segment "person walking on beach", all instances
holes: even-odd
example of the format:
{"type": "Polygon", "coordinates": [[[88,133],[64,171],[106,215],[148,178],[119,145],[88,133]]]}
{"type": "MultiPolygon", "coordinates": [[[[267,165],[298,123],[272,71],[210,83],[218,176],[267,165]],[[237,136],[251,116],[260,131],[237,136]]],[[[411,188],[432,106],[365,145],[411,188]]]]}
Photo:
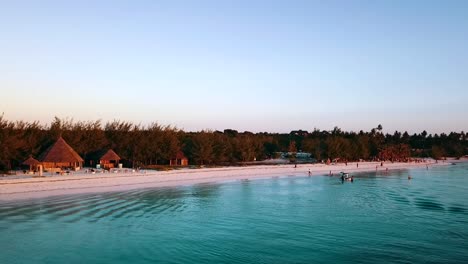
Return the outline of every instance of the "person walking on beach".
{"type": "Polygon", "coordinates": [[[311,176],[311,172],[309,168],[308,172],[308,176],[311,176]]]}
{"type": "Polygon", "coordinates": [[[357,169],[359,166],[359,164],[357,162],[356,165],[357,169]]]}

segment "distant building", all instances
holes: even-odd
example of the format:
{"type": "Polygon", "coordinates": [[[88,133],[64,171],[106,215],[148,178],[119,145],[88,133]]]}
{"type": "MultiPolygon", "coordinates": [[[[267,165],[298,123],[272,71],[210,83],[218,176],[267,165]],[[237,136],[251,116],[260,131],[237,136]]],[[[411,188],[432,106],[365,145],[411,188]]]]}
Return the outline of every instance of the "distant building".
{"type": "Polygon", "coordinates": [[[108,169],[118,167],[119,161],[120,163],[121,158],[118,154],[111,149],[107,149],[109,150],[103,150],[92,153],[87,156],[90,158],[87,158],[88,164],[92,167],[97,166],[95,165],[100,165],[101,168],[108,169]]]}
{"type": "Polygon", "coordinates": [[[24,165],[29,166],[29,170],[31,171],[35,171],[37,170],[37,166],[41,164],[38,160],[35,159],[31,156],[21,164],[24,165]]]}
{"type": "Polygon", "coordinates": [[[45,170],[60,170],[65,168],[77,170],[81,168],[84,160],[80,156],[77,152],[74,151],[72,147],[68,145],[61,136],[56,142],[40,155],[38,159],[43,166],[45,170]]]}
{"type": "Polygon", "coordinates": [[[294,130],[290,132],[290,135],[301,136],[301,137],[305,137],[309,135],[308,131],[298,130],[294,130]]]}
{"type": "Polygon", "coordinates": [[[188,166],[188,160],[187,158],[182,151],[178,151],[180,152],[177,152],[176,156],[171,159],[170,160],[170,166],[188,166]]]}
{"type": "Polygon", "coordinates": [[[311,153],[303,152],[276,152],[280,154],[280,158],[284,159],[288,159],[290,157],[294,155],[297,159],[312,159],[312,155],[311,153]]]}

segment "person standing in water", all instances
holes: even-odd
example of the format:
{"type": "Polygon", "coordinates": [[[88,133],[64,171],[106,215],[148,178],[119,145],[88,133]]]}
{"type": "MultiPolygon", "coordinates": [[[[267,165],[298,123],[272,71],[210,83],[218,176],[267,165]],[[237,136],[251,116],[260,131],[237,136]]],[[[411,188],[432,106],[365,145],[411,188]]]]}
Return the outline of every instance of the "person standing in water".
{"type": "Polygon", "coordinates": [[[311,176],[311,172],[309,168],[308,172],[308,176],[311,176]]]}

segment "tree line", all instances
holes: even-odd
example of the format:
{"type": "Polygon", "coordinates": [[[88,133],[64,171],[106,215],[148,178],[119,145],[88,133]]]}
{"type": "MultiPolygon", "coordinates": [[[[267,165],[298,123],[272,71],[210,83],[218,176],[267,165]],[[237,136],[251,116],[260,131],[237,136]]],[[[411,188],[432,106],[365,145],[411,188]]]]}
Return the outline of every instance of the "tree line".
{"type": "Polygon", "coordinates": [[[155,123],[144,125],[117,120],[104,123],[100,121],[75,121],[71,119],[63,119],[56,117],[49,125],[43,125],[38,122],[10,121],[0,115],[0,170],[8,170],[18,168],[24,160],[30,156],[37,157],[61,136],[86,160],[91,152],[112,148],[132,167],[165,164],[181,150],[189,160],[190,164],[205,165],[236,164],[255,160],[259,161],[278,157],[279,152],[309,152],[315,160],[340,160],[344,161],[373,160],[405,161],[412,157],[431,157],[438,159],[446,156],[459,157],[468,154],[468,138],[464,132],[452,132],[448,134],[429,134],[425,131],[411,135],[396,131],[392,134],[383,134],[381,124],[370,131],[349,132],[343,131],[337,127],[330,131],[316,129],[310,132],[301,130],[292,131],[288,133],[264,133],[241,132],[231,129],[216,131],[185,132],[172,126],[166,126],[155,123]]]}

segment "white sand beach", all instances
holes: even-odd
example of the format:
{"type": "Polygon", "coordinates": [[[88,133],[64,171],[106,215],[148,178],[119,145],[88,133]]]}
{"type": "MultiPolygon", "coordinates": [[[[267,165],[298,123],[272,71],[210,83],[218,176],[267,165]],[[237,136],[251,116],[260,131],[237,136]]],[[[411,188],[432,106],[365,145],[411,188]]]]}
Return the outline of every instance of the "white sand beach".
{"type": "Polygon", "coordinates": [[[51,196],[84,193],[119,191],[142,188],[166,187],[218,182],[234,181],[238,180],[267,178],[285,176],[308,176],[309,169],[312,176],[333,174],[337,176],[341,171],[352,173],[371,171],[382,171],[400,169],[406,169],[418,167],[427,167],[446,165],[450,163],[436,162],[429,159],[424,162],[396,163],[385,162],[382,167],[380,162],[360,162],[358,168],[355,162],[346,165],[342,163],[329,165],[321,164],[299,164],[296,169],[293,165],[272,165],[237,167],[202,168],[198,169],[183,169],[168,171],[143,171],[135,172],[131,170],[112,173],[103,173],[93,174],[87,173],[83,170],[69,175],[61,175],[55,176],[45,173],[46,177],[36,178],[31,177],[13,178],[4,177],[0,182],[0,200],[30,199],[51,196]]]}

